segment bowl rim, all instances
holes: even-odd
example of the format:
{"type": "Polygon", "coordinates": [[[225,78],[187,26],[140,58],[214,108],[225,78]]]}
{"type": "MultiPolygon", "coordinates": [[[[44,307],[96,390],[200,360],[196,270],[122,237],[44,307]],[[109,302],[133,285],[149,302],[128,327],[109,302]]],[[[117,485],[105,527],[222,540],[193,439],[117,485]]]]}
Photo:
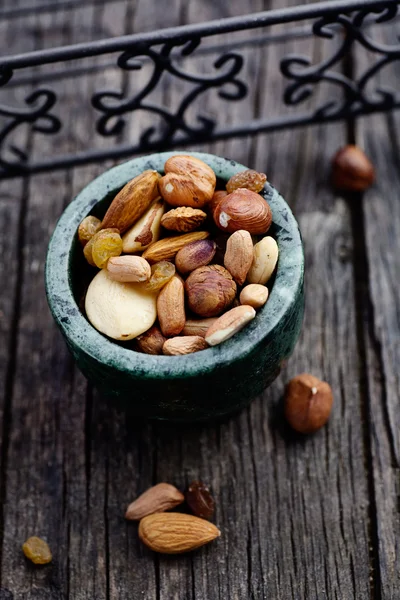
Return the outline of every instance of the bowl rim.
{"type": "Polygon", "coordinates": [[[74,298],[69,266],[79,223],[92,211],[93,207],[111,191],[117,191],[131,179],[146,169],[156,169],[162,173],[164,164],[169,157],[179,154],[191,155],[200,159],[211,166],[219,179],[227,180],[234,174],[249,168],[232,160],[201,152],[170,151],[132,159],[109,169],[93,180],[81,190],[60,216],[48,246],[45,270],[45,285],[48,304],[54,319],[66,338],[72,351],[78,348],[101,364],[129,373],[134,377],[154,379],[173,379],[192,376],[213,372],[236,360],[244,359],[260,345],[269,341],[281,320],[294,304],[303,284],[304,274],[304,256],[301,236],[298,225],[287,203],[272,185],[267,182],[261,194],[268,202],[272,208],[274,236],[278,243],[279,253],[278,265],[274,282],[267,302],[258,312],[256,317],[242,330],[225,342],[197,353],[178,357],[143,354],[117,344],[96,330],[81,312],[74,298]]]}

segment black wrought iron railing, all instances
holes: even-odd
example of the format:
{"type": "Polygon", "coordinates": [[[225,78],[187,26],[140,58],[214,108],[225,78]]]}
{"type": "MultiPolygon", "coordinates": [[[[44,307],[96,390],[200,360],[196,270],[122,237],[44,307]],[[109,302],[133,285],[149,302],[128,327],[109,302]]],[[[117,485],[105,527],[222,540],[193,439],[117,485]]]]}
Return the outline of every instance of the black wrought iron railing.
{"type": "Polygon", "coordinates": [[[400,58],[400,45],[397,38],[392,45],[376,40],[373,34],[376,27],[397,19],[400,0],[334,0],[204,23],[37,51],[0,58],[0,103],[2,91],[28,83],[38,85],[25,97],[22,105],[0,104],[0,179],[104,160],[198,143],[353,117],[400,107],[400,87],[396,81],[384,86],[378,84],[377,76],[385,66],[400,58]],[[144,86],[129,95],[120,90],[96,91],[86,100],[93,107],[93,126],[99,135],[111,139],[106,149],[87,148],[83,151],[35,160],[11,139],[21,125],[29,127],[33,134],[60,134],[63,124],[57,109],[58,96],[51,84],[61,78],[74,76],[80,72],[79,62],[89,57],[108,56],[106,66],[115,64],[112,55],[116,53],[116,67],[127,73],[138,71],[146,64],[151,66],[151,74],[144,86]],[[315,64],[311,56],[289,55],[280,60],[280,73],[285,82],[281,106],[304,107],[318,85],[324,82],[341,89],[342,93],[324,99],[307,110],[298,110],[274,116],[265,116],[245,122],[222,126],[215,119],[201,113],[188,116],[195,102],[210,90],[216,90],[222,102],[243,101],[248,93],[248,84],[242,76],[244,61],[241,46],[270,44],[285,38],[309,36],[335,41],[333,52],[315,64]],[[190,85],[190,90],[185,93],[176,108],[152,101],[151,95],[165,75],[190,85]],[[162,126],[145,127],[133,144],[115,143],[124,128],[127,116],[144,112],[155,115],[162,126]],[[336,67],[357,46],[363,47],[373,57],[361,73],[350,74],[336,67]],[[182,61],[202,53],[218,54],[211,71],[202,75],[182,68],[182,61]],[[277,34],[263,33],[248,40],[233,41],[227,34],[289,23],[286,31],[277,34]],[[202,47],[205,38],[222,34],[226,40],[213,46],[202,47]],[[61,67],[44,74],[42,66],[58,63],[61,67]],[[41,67],[40,74],[31,75],[30,70],[41,67]]]}

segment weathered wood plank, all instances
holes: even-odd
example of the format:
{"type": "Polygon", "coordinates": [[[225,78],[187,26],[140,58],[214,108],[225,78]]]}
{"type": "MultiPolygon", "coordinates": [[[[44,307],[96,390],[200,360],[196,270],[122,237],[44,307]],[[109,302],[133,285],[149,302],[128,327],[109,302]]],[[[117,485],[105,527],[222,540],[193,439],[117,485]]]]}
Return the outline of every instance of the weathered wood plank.
{"type": "MultiPolygon", "coordinates": [[[[376,168],[376,184],[354,201],[355,233],[365,256],[358,269],[358,293],[360,316],[360,335],[366,347],[364,370],[366,397],[365,411],[367,420],[370,459],[372,466],[370,486],[371,490],[371,534],[374,539],[374,577],[377,597],[383,600],[397,598],[400,594],[400,556],[398,545],[400,531],[399,508],[400,480],[400,439],[398,423],[398,404],[400,389],[398,363],[400,355],[399,336],[400,323],[398,310],[399,298],[398,282],[400,273],[400,262],[397,251],[400,228],[400,213],[398,199],[400,187],[399,167],[400,129],[400,119],[397,113],[360,119],[355,130],[356,142],[364,148],[376,168]]],[[[375,88],[388,86],[394,89],[400,73],[399,64],[394,63],[375,76],[374,85],[368,87],[368,94],[375,88]]],[[[397,22],[382,28],[376,27],[371,30],[372,38],[381,43],[396,45],[398,41],[399,27],[397,22]]],[[[354,68],[357,75],[370,68],[380,57],[357,47],[354,57],[354,68]]]]}
{"type": "MultiPolygon", "coordinates": [[[[245,143],[217,144],[219,153],[267,170],[269,178],[297,209],[305,240],[307,260],[307,308],[302,338],[284,376],[239,417],[217,427],[194,428],[178,433],[172,428],[158,428],[157,480],[172,480],[184,486],[193,478],[201,478],[210,483],[217,498],[216,522],[222,529],[222,539],[191,558],[160,559],[160,598],[179,597],[179,584],[193,598],[369,598],[368,490],[364,462],[363,434],[359,370],[353,283],[351,215],[343,201],[336,197],[327,184],[327,174],[330,157],[346,138],[345,126],[337,126],[262,136],[251,146],[245,143]],[[305,369],[329,380],[334,388],[336,402],[332,420],[328,428],[307,441],[293,436],[282,423],[281,399],[284,380],[305,369]]],[[[269,78],[259,101],[262,114],[267,114],[270,104],[277,101],[276,66],[283,55],[298,49],[309,51],[309,41],[268,48],[261,63],[269,78]]]]}
{"type": "MultiPolygon", "coordinates": [[[[64,204],[70,201],[73,191],[71,173],[59,173],[36,177],[30,185],[25,227],[25,255],[21,313],[18,331],[18,347],[11,423],[4,522],[5,528],[2,567],[3,585],[17,597],[66,598],[106,598],[108,593],[105,487],[106,462],[103,453],[95,454],[96,460],[91,479],[90,435],[92,431],[90,416],[85,409],[86,383],[81,375],[74,373],[71,359],[47,309],[43,286],[43,268],[48,239],[64,204]],[[48,538],[54,554],[53,565],[41,570],[33,569],[23,559],[19,545],[32,533],[48,538]],[[30,264],[35,264],[35,271],[30,270],[30,264]]],[[[70,96],[81,97],[83,106],[89,106],[90,79],[84,78],[72,85],[69,80],[58,85],[60,101],[56,108],[61,111],[68,134],[62,139],[43,138],[41,152],[68,151],[70,145],[89,141],[88,130],[84,128],[87,111],[82,110],[79,118],[68,110],[70,96]]],[[[89,6],[69,14],[70,20],[59,43],[70,43],[98,28],[102,21],[103,10],[89,6]]],[[[63,14],[41,16],[36,23],[37,38],[45,37],[47,31],[63,21],[63,14]]],[[[124,31],[125,4],[119,4],[120,34],[124,31]]],[[[87,178],[92,179],[100,170],[96,166],[87,178]]],[[[118,5],[113,4],[113,13],[116,18],[118,5]]],[[[104,436],[99,432],[97,439],[104,443],[104,436]]]]}
{"type": "MultiPolygon", "coordinates": [[[[210,146],[211,150],[267,170],[269,178],[286,196],[299,215],[306,245],[307,265],[307,308],[302,338],[288,369],[274,386],[239,416],[219,425],[181,428],[140,423],[115,410],[88,389],[84,378],[73,368],[64,345],[46,309],[41,275],[30,273],[25,262],[9,453],[3,565],[4,585],[18,598],[124,599],[142,597],[148,600],[195,599],[328,598],[369,598],[368,479],[365,473],[360,381],[355,315],[350,212],[345,203],[329,190],[325,175],[330,156],[345,138],[345,127],[336,126],[260,137],[258,141],[238,141],[210,146]],[[183,488],[195,477],[211,483],[217,502],[216,523],[222,528],[222,539],[189,557],[155,557],[139,544],[135,525],[124,522],[125,504],[155,481],[170,481],[183,488]],[[281,397],[285,380],[303,369],[329,379],[335,390],[335,408],[329,427],[310,439],[301,439],[290,434],[282,422],[281,397]],[[19,546],[29,527],[50,540],[55,554],[54,566],[37,571],[22,562],[19,546]]],[[[25,230],[27,253],[42,268],[49,233],[64,203],[105,167],[100,165],[70,172],[35,177],[31,183],[25,230]]],[[[70,144],[110,143],[92,139],[82,126],[88,114],[87,99],[100,78],[64,84],[63,90],[83,98],[81,113],[69,116],[70,144]]],[[[273,78],[279,56],[303,47],[298,42],[254,55],[248,72],[266,73],[273,78]]],[[[227,7],[186,5],[177,0],[167,18],[176,19],[179,12],[199,20],[227,14],[227,7]]],[[[245,106],[246,119],[258,108],[265,113],[277,94],[273,86],[266,87],[245,106]]],[[[109,25],[118,34],[113,4],[112,11],[93,15],[89,6],[85,12],[85,27],[109,25]]],[[[135,21],[136,29],[149,18],[151,7],[141,3],[135,21]]],[[[83,14],[78,10],[66,35],[79,31],[83,14]]],[[[107,86],[120,85],[119,74],[107,74],[103,80],[107,86]]],[[[240,1],[228,7],[233,15],[244,11],[240,1]]],[[[163,92],[166,102],[179,92],[166,88],[163,92]]],[[[42,150],[51,151],[53,141],[48,140],[42,150]]],[[[242,114],[239,103],[235,108],[235,119],[242,114]]]]}
{"type": "Polygon", "coordinates": [[[364,321],[364,334],[367,346],[365,374],[367,382],[369,403],[367,407],[373,471],[373,509],[376,514],[374,529],[378,545],[376,568],[377,584],[382,598],[397,598],[400,592],[400,555],[398,549],[398,540],[400,532],[399,509],[400,438],[398,428],[398,401],[400,390],[398,371],[399,349],[398,335],[399,327],[399,292],[397,283],[400,275],[400,262],[396,251],[400,229],[400,214],[398,204],[398,192],[400,185],[398,157],[400,121],[397,117],[374,116],[367,120],[360,121],[357,140],[365,149],[376,167],[377,181],[373,188],[365,193],[360,211],[359,234],[365,243],[368,259],[367,270],[364,274],[364,300],[362,304],[364,321]]]}
{"type": "MultiPolygon", "coordinates": [[[[9,425],[12,418],[12,390],[16,366],[17,328],[20,311],[20,291],[22,279],[22,265],[24,258],[24,223],[27,198],[27,181],[20,179],[12,183],[3,181],[0,185],[0,272],[2,285],[0,296],[0,485],[0,557],[3,552],[4,522],[4,503],[6,492],[9,440],[9,425]]],[[[9,52],[17,52],[19,48],[18,38],[20,38],[23,28],[20,23],[16,23],[13,29],[9,28],[6,22],[0,22],[0,35],[9,52]]],[[[15,89],[1,89],[1,102],[5,105],[24,106],[24,94],[15,89]]],[[[23,128],[18,128],[14,135],[13,142],[23,150],[27,148],[29,137],[23,128]]],[[[34,49],[34,39],[26,39],[26,50],[34,49]]],[[[3,574],[0,563],[0,596],[3,589],[3,574]]],[[[5,0],[4,5],[6,7],[14,3],[5,0]]],[[[36,265],[28,264],[34,269],[36,265]]]]}

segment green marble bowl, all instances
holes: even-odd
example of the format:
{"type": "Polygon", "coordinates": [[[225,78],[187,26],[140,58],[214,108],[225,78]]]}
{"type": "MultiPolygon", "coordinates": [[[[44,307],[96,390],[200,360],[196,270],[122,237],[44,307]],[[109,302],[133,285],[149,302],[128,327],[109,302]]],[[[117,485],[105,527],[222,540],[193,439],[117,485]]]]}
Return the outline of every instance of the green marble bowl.
{"type": "MultiPolygon", "coordinates": [[[[269,183],[264,187],[263,196],[270,204],[273,215],[273,224],[269,232],[277,241],[280,252],[277,270],[268,301],[251,323],[225,343],[198,353],[181,357],[155,356],[138,353],[119,343],[109,340],[92,327],[79,308],[80,298],[93,272],[85,263],[77,237],[77,228],[82,219],[90,213],[101,217],[117,192],[131,179],[146,169],[155,169],[162,173],[165,161],[177,151],[138,158],[110,169],[86,186],[66,209],[59,220],[49,245],[45,272],[47,297],[50,309],[80,370],[102,393],[110,397],[138,416],[158,419],[194,421],[218,417],[235,412],[246,405],[277,377],[282,363],[292,352],[300,332],[303,314],[304,295],[303,290],[304,260],[301,238],[296,220],[285,201],[269,183]]],[[[209,154],[192,153],[212,167],[222,185],[234,174],[247,168],[235,162],[209,154]]]]}

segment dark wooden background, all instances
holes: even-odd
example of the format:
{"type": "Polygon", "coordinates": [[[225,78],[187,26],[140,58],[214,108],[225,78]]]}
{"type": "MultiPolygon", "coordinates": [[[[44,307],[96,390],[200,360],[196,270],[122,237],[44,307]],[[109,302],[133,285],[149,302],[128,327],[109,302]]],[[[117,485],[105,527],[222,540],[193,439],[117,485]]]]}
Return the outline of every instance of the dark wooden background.
{"type": "MultiPolygon", "coordinates": [[[[305,320],[301,338],[287,368],[269,390],[240,415],[220,425],[183,428],[141,422],[117,412],[96,394],[76,369],[47,308],[42,278],[48,239],[61,211],[80,189],[112,163],[71,169],[0,183],[0,577],[0,600],[218,600],[337,600],[400,599],[399,498],[400,225],[399,114],[368,117],[355,124],[345,122],[196,147],[226,156],[265,172],[295,210],[304,238],[307,266],[305,320]],[[126,504],[153,483],[165,480],[183,488],[196,477],[210,484],[217,502],[216,522],[223,534],[218,541],[191,555],[175,557],[155,556],[139,543],[135,524],[124,521],[126,504]],[[332,383],[336,403],[328,426],[312,437],[302,438],[292,435],[282,420],[282,393],[288,378],[305,370],[332,383]],[[329,186],[329,162],[337,147],[356,139],[375,163],[378,182],[363,196],[342,197],[329,186]],[[47,538],[55,557],[51,567],[33,568],[23,557],[20,546],[30,534],[47,538]]],[[[281,0],[168,0],[166,10],[158,0],[87,2],[75,8],[0,20],[0,43],[5,54],[222,17],[281,6],[281,0]]],[[[111,144],[93,133],[93,116],[88,99],[95,89],[136,85],[118,70],[100,69],[91,76],[58,81],[59,109],[67,131],[57,142],[49,136],[39,143],[24,129],[17,135],[21,146],[39,154],[69,152],[111,144]]],[[[249,100],[229,106],[230,121],[268,114],[281,103],[282,82],[277,67],[279,58],[295,51],[321,58],[320,43],[310,38],[246,51],[245,75],[251,83],[249,100]]],[[[162,100],[172,105],[181,91],[167,84],[158,91],[162,100]]],[[[19,103],[22,93],[17,86],[0,92],[2,102],[19,103]]],[[[0,11],[6,13],[35,0],[1,0],[0,11]]],[[[353,69],[362,69],[369,57],[353,53],[353,69]]],[[[133,122],[120,139],[127,141],[135,134],[133,122]]],[[[399,75],[399,66],[387,70],[393,83],[399,75]]],[[[203,109],[212,113],[218,110],[209,99],[203,109]]]]}

